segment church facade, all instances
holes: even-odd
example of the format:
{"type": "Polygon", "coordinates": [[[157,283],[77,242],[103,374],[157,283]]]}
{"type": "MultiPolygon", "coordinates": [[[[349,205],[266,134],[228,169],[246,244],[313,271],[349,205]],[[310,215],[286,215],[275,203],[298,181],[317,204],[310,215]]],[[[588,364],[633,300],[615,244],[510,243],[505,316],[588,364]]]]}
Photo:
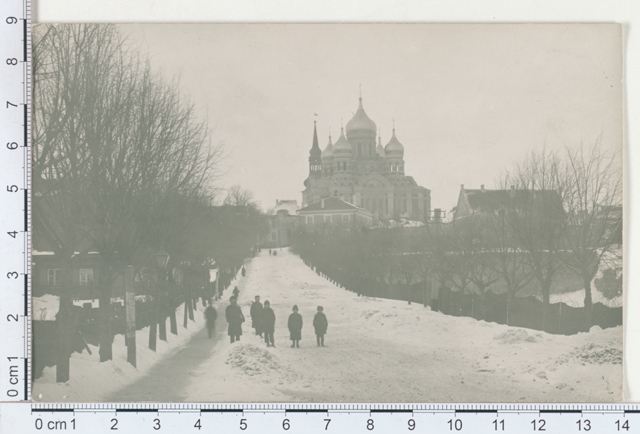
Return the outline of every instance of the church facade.
{"type": "Polygon", "coordinates": [[[303,199],[303,206],[307,206],[328,197],[337,197],[347,202],[370,211],[377,220],[404,219],[423,221],[429,220],[430,212],[430,190],[418,185],[412,177],[404,174],[404,147],[397,138],[394,127],[390,141],[384,147],[378,134],[376,124],[366,115],[360,98],[358,110],[353,117],[341,131],[339,139],[333,144],[330,136],[324,151],[319,148],[316,126],[314,121],[313,141],[309,158],[309,175],[304,182],[303,199]]]}

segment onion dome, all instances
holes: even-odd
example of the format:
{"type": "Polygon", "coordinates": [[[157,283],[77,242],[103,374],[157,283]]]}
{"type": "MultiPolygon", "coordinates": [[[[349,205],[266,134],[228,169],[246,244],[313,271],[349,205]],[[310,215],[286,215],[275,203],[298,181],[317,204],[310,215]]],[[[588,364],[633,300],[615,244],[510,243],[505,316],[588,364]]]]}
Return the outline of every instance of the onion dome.
{"type": "Polygon", "coordinates": [[[344,134],[344,130],[345,129],[341,128],[341,133],[340,137],[333,147],[333,158],[339,158],[341,157],[346,158],[351,158],[352,152],[352,146],[346,138],[344,134]]]}
{"type": "Polygon", "coordinates": [[[378,137],[378,143],[376,149],[376,153],[379,157],[384,158],[385,156],[385,152],[384,148],[381,143],[381,139],[379,135],[378,137]]]}
{"type": "Polygon", "coordinates": [[[331,139],[331,136],[329,136],[329,141],[327,145],[323,151],[322,152],[322,156],[321,154],[322,161],[329,160],[333,158],[333,150],[334,150],[331,139]]]}
{"type": "Polygon", "coordinates": [[[354,137],[363,137],[375,139],[377,128],[375,123],[368,117],[363,108],[362,99],[360,96],[359,101],[359,106],[357,111],[353,117],[347,124],[346,129],[346,133],[349,138],[354,137]]]}
{"type": "Polygon", "coordinates": [[[393,130],[392,137],[388,144],[387,144],[385,148],[385,152],[387,157],[392,156],[402,156],[404,152],[404,148],[402,144],[397,140],[395,133],[395,127],[393,130]]]}

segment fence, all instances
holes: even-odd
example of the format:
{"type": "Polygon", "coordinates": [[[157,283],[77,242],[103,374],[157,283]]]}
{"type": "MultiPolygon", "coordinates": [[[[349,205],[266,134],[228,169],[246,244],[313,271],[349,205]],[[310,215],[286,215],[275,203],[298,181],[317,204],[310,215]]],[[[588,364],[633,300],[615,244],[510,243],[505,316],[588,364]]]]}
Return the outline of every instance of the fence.
{"type": "MultiPolygon", "coordinates": [[[[360,295],[421,303],[447,315],[471,317],[480,320],[513,326],[545,331],[550,333],[568,335],[588,331],[585,321],[585,307],[576,308],[563,303],[550,304],[544,316],[544,304],[535,297],[510,297],[506,294],[496,294],[490,291],[483,295],[468,294],[446,288],[440,288],[437,297],[432,297],[432,291],[424,282],[412,285],[402,284],[390,284],[354,274],[347,270],[326,266],[316,266],[307,258],[303,258],[304,263],[317,273],[344,288],[360,295]]],[[[592,325],[607,328],[622,325],[623,312],[622,307],[612,308],[596,302],[592,308],[592,325]]]]}

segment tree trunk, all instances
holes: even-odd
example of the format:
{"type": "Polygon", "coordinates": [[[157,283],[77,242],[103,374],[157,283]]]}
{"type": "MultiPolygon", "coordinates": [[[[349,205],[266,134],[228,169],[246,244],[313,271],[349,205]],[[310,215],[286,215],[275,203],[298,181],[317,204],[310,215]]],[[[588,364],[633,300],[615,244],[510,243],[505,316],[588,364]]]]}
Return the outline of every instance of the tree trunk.
{"type": "Polygon", "coordinates": [[[159,339],[167,342],[166,318],[166,305],[167,299],[166,294],[163,293],[160,297],[158,301],[158,311],[159,325],[158,329],[159,333],[159,339]]]}
{"type": "Polygon", "coordinates": [[[72,313],[73,306],[71,292],[71,283],[72,285],[71,272],[72,269],[70,260],[65,261],[61,269],[59,296],[59,309],[56,317],[58,341],[56,360],[56,382],[65,382],[69,380],[70,376],[70,361],[72,337],[75,331],[73,322],[72,313]]]}
{"type": "Polygon", "coordinates": [[[100,326],[100,346],[99,348],[100,362],[104,362],[113,359],[112,350],[113,337],[111,328],[112,306],[111,308],[110,286],[102,284],[100,288],[99,308],[100,326]]]}
{"type": "Polygon", "coordinates": [[[149,338],[149,342],[148,346],[152,351],[156,351],[157,335],[157,320],[158,318],[156,314],[157,312],[157,303],[158,305],[157,295],[155,295],[151,307],[150,317],[151,319],[150,323],[149,338]]]}
{"type": "Polygon", "coordinates": [[[585,331],[589,331],[593,324],[593,306],[591,284],[591,279],[585,278],[584,277],[585,297],[584,301],[585,325],[585,331]]]}
{"type": "Polygon", "coordinates": [[[542,312],[542,330],[548,332],[550,331],[549,311],[550,309],[550,284],[545,284],[542,288],[543,301],[542,312]]]}

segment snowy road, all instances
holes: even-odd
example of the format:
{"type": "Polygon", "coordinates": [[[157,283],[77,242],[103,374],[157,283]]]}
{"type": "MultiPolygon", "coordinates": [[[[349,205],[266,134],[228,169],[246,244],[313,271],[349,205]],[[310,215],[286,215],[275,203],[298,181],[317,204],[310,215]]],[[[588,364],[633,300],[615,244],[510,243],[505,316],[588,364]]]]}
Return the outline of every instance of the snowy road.
{"type": "Polygon", "coordinates": [[[621,353],[622,327],[572,336],[558,336],[464,318],[446,316],[415,304],[411,305],[399,301],[365,298],[336,287],[307,268],[297,256],[284,250],[272,258],[266,251],[246,264],[247,276],[237,281],[241,290],[239,302],[248,321],[243,326],[244,335],[239,343],[230,344],[227,338],[223,304],[218,308],[219,318],[216,341],[207,339],[205,330],[198,334],[178,352],[154,366],[147,376],[109,397],[116,400],[151,401],[313,401],[412,402],[435,401],[616,401],[621,398],[622,376],[621,353]],[[270,301],[276,315],[275,348],[268,348],[250,327],[249,307],[255,295],[270,301]],[[286,323],[294,303],[298,305],[304,320],[300,350],[291,348],[286,323]],[[323,305],[329,322],[325,348],[316,348],[312,319],[318,305],[323,305]]]}

